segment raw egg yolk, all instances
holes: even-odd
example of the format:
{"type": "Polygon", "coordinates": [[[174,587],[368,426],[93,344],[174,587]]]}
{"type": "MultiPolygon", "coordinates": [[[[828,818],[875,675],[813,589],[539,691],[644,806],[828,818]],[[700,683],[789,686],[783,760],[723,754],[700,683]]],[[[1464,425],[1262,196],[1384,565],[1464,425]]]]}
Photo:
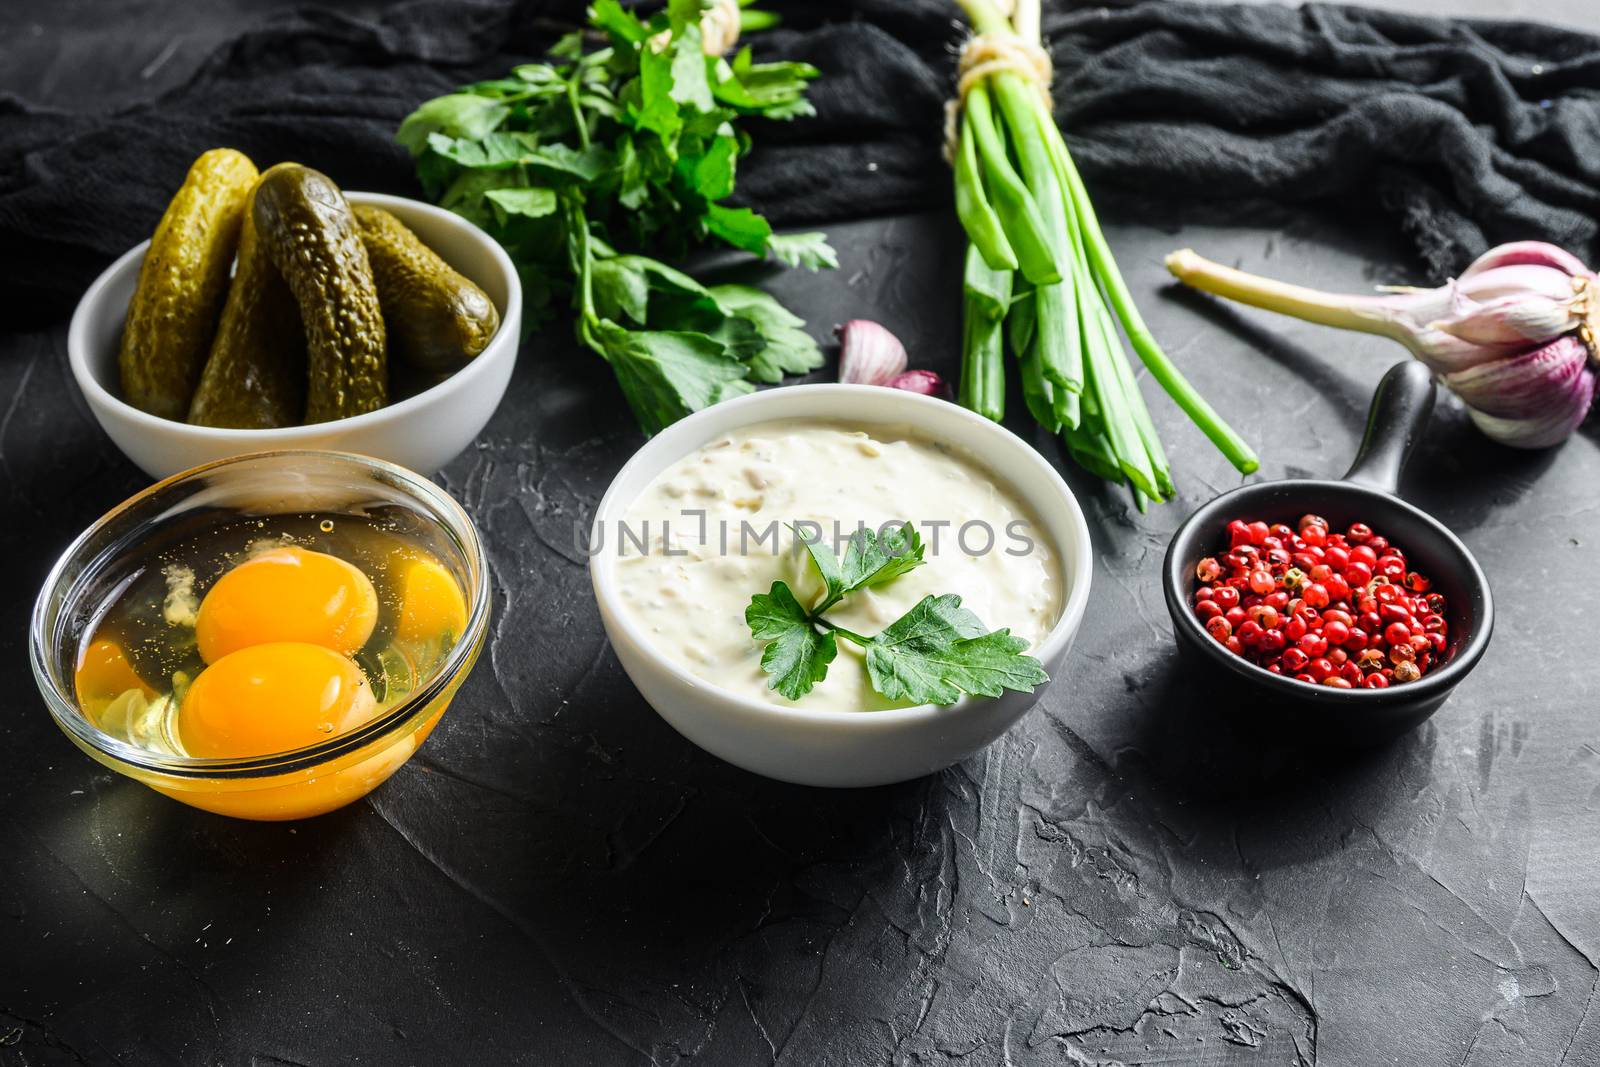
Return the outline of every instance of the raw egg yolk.
{"type": "Polygon", "coordinates": [[[236,758],[272,754],[312,745],[361,725],[375,714],[376,703],[359,666],[353,660],[324,646],[299,642],[276,642],[250,646],[221,657],[200,672],[185,694],[179,713],[179,736],[188,755],[204,758],[236,758]]]}
{"type": "Polygon", "coordinates": [[[297,547],[280,547],[252,557],[225,573],[208,592],[200,604],[196,625],[199,653],[209,664],[245,647],[272,642],[309,642],[349,655],[363,646],[371,636],[378,614],[377,596],[370,579],[355,566],[334,556],[297,547]]]}
{"type": "Polygon", "coordinates": [[[153,698],[156,694],[134,671],[121,646],[113,640],[102,639],[92,642],[84,651],[75,672],[75,690],[80,702],[110,700],[129,690],[139,690],[148,698],[153,698]]]}
{"type": "Polygon", "coordinates": [[[400,640],[415,643],[438,640],[446,636],[460,637],[467,623],[467,609],[463,594],[456,580],[443,565],[432,559],[414,559],[406,563],[402,573],[400,604],[395,636],[400,640]]]}

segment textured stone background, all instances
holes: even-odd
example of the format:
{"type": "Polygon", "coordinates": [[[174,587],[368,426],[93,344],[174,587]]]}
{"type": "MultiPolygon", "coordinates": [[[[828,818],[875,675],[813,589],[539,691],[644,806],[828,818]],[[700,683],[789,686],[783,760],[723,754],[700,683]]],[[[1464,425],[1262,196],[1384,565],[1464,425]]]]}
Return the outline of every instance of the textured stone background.
{"type": "MultiPolygon", "coordinates": [[[[1069,469],[1101,550],[1089,617],[1068,669],[1035,713],[984,754],[940,776],[876,791],[822,792],[769,783],[723,765],[680,739],[641,703],[606,646],[571,535],[637,441],[604,366],[555,337],[526,345],[510,395],[480,442],[440,476],[478,520],[490,547],[496,589],[493,645],[422,753],[364,803],[302,825],[241,824],[194,812],[103,771],[60,737],[27,679],[25,616],[51,559],[86,523],[144,483],[96,429],[65,371],[64,328],[0,336],[0,547],[10,576],[0,589],[0,656],[13,680],[0,717],[0,1063],[765,1063],[1592,1064],[1600,1062],[1600,784],[1592,590],[1600,559],[1600,439],[1594,420],[1563,449],[1530,456],[1491,447],[1443,402],[1405,491],[1462,535],[1491,575],[1502,616],[1486,660],[1433,721],[1391,747],[1358,759],[1292,752],[1242,732],[1174,663],[1155,563],[1188,508],[1238,480],[1157,390],[1148,389],[1184,494],[1142,517],[1117,493],[1069,469]]],[[[1167,285],[1160,256],[1184,243],[1224,261],[1331,288],[1411,278],[1397,247],[1359,217],[1274,216],[1201,223],[1177,200],[1158,217],[1107,212],[1109,233],[1151,324],[1199,386],[1259,447],[1266,477],[1338,473],[1352,454],[1370,391],[1398,348],[1199,301],[1167,285]]],[[[0,88],[78,108],[171,85],[217,40],[280,1],[60,3],[0,10],[0,88]]],[[[921,364],[954,368],[959,237],[947,218],[926,216],[833,226],[841,270],[773,282],[817,331],[854,314],[879,318],[905,338],[921,364]]],[[[1578,23],[1592,0],[1548,0],[1537,14],[1578,23]]],[[[1404,2],[1420,10],[1505,11],[1499,4],[1404,2]]]]}

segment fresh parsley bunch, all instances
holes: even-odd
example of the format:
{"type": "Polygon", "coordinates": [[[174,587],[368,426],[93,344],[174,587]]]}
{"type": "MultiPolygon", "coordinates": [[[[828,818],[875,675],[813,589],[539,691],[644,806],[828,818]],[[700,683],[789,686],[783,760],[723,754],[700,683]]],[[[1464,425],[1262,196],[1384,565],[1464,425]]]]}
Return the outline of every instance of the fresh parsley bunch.
{"type": "Polygon", "coordinates": [[[775,581],[768,593],[754,595],[744,615],[755,640],[768,642],[760,663],[772,679],[770,687],[791,700],[798,700],[826,678],[828,666],[838,654],[837,638],[843,638],[864,649],[868,676],[875,690],[888,699],[910,703],[953,704],[963,693],[994,698],[1007,689],[1028,692],[1049,679],[1039,661],[1023,653],[1029,644],[1004,629],[989,631],[955,594],[926,597],[875,637],[863,636],[833,624],[823,615],[850,594],[886,583],[924,563],[924,547],[912,524],[906,523],[879,536],[861,527],[850,536],[842,559],[818,537],[808,537],[796,532],[823,582],[822,599],[810,610],[801,605],[785,581],[775,581]]]}
{"type": "MultiPolygon", "coordinates": [[[[571,299],[580,340],[610,362],[641,427],[649,434],[702,407],[820,365],[823,357],[799,319],[758,288],[728,285],[708,287],[640,251],[676,258],[709,239],[812,271],[838,262],[823,233],[777,234],[759,213],[724,203],[734,190],[737,159],[751,149],[750,137],[735,124],[746,116],[787,119],[813,114],[804,92],[817,70],[804,62],[754,63],[747,48],[730,59],[702,54],[702,0],[671,0],[667,8],[644,21],[613,0],[597,0],[589,10],[589,23],[610,45],[587,51],[584,32],[569,34],[550,51],[550,62],[518,66],[505,78],[476,83],[424,103],[403,122],[396,137],[415,157],[419,179],[431,198],[489,231],[511,253],[523,280],[530,326],[548,319],[558,298],[571,299]]],[[[744,27],[771,25],[769,14],[744,11],[744,27]]]]}

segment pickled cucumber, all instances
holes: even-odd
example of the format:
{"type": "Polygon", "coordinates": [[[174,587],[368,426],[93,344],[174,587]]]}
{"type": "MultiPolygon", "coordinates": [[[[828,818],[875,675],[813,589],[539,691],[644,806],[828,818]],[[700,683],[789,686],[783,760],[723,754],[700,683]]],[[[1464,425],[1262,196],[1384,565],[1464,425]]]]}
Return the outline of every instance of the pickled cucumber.
{"type": "Polygon", "coordinates": [[[357,205],[353,210],[362,230],[393,355],[410,365],[431,372],[452,372],[470,361],[488,345],[499,325],[498,310],[484,291],[451,267],[390,212],[370,205],[357,205]]]}
{"type": "Polygon", "coordinates": [[[260,182],[253,196],[252,216],[262,244],[296,299],[306,336],[308,367],[306,423],[317,423],[369,412],[385,406],[388,394],[385,327],[369,261],[355,217],[340,190],[327,176],[310,168],[291,164],[273,168],[260,182]]]}
{"type": "Polygon", "coordinates": [[[214,149],[199,156],[162,216],[144,259],[126,319],[119,352],[119,368],[123,397],[145,412],[176,420],[183,420],[210,349],[223,306],[248,194],[259,173],[248,157],[231,149],[214,149]]]}
{"type": "MultiPolygon", "coordinates": [[[[238,428],[272,428],[299,424],[304,415],[307,378],[306,340],[295,298],[260,241],[250,207],[255,195],[253,189],[242,222],[236,267],[216,335],[189,410],[188,421],[198,425],[238,428]]],[[[288,163],[265,171],[265,177],[288,163]]]]}

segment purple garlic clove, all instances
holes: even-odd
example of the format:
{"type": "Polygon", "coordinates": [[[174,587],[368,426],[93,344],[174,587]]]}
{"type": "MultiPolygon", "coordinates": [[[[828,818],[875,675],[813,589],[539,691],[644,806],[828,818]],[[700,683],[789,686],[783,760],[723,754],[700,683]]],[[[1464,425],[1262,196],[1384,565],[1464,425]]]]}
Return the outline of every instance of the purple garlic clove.
{"type": "Polygon", "coordinates": [[[855,319],[835,327],[835,334],[841,344],[839,382],[849,384],[888,385],[898,375],[905,371],[908,362],[905,348],[898,338],[881,325],[871,320],[855,319]]]}
{"type": "Polygon", "coordinates": [[[890,387],[924,395],[947,398],[951,395],[949,388],[940,375],[930,370],[912,370],[899,374],[887,383],[890,387]]]}
{"type": "Polygon", "coordinates": [[[1586,276],[1591,273],[1582,261],[1562,248],[1545,242],[1533,241],[1520,241],[1503,244],[1487,251],[1471,264],[1461,276],[1462,281],[1484,272],[1508,266],[1526,265],[1547,267],[1572,276],[1586,276]]]}
{"type": "Polygon", "coordinates": [[[1494,301],[1475,305],[1461,314],[1431,323],[1430,327],[1475,345],[1516,349],[1552,340],[1576,329],[1583,321],[1574,311],[1571,302],[1562,303],[1531,295],[1501,297],[1494,301]]]}
{"type": "Polygon", "coordinates": [[[1589,345],[1576,335],[1568,335],[1529,351],[1442,376],[1443,383],[1464,402],[1475,424],[1487,435],[1506,446],[1541,449],[1560,442],[1582,423],[1595,397],[1596,381],[1589,345]]]}
{"type": "Polygon", "coordinates": [[[1524,264],[1500,266],[1468,273],[1448,286],[1450,310],[1425,326],[1477,345],[1520,349],[1543,343],[1577,329],[1582,324],[1589,297],[1590,276],[1572,274],[1550,267],[1524,264]]]}
{"type": "Polygon", "coordinates": [[[1482,303],[1518,296],[1536,296],[1557,302],[1570,302],[1581,289],[1588,273],[1576,275],[1544,266],[1523,264],[1501,266],[1464,274],[1455,282],[1454,291],[1458,296],[1482,303]]]}

